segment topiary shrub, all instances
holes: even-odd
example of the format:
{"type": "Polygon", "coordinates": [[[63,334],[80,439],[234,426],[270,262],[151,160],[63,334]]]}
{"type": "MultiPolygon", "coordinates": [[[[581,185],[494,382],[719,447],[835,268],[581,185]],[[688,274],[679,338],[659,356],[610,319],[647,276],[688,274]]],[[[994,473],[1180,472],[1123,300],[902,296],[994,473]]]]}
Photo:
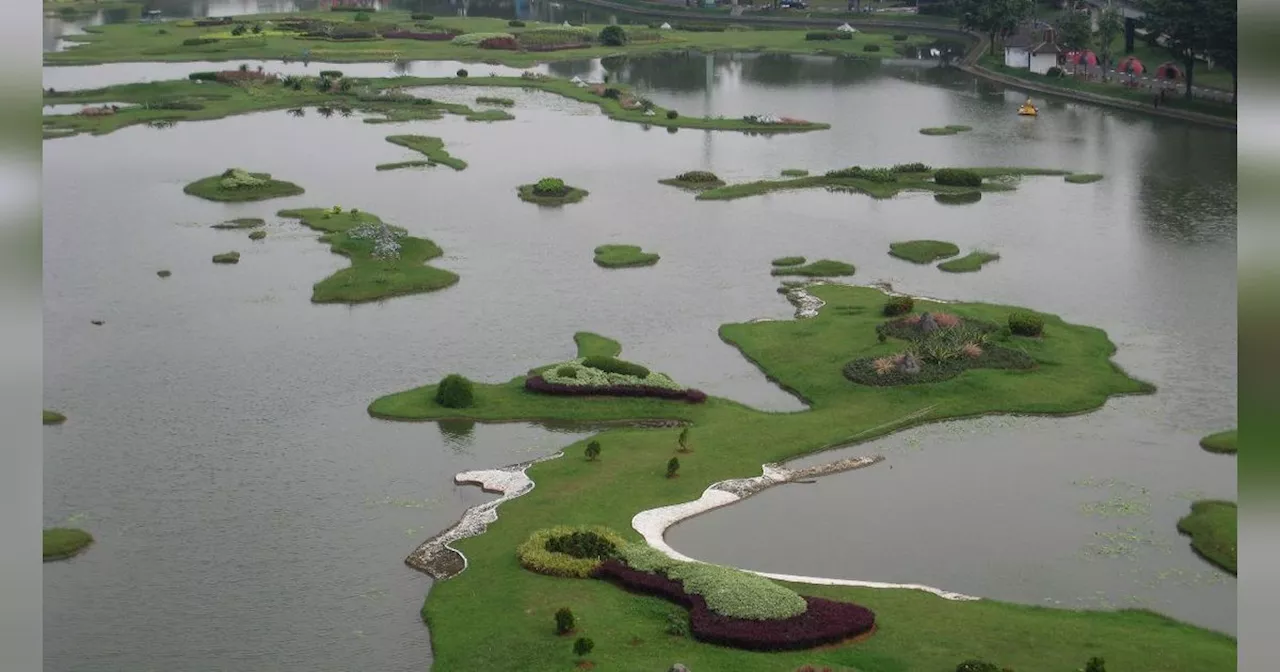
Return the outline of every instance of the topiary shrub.
{"type": "Polygon", "coordinates": [[[520,20],[511,20],[507,22],[509,27],[518,27],[522,28],[526,26],[526,23],[520,20]]]}
{"type": "Polygon", "coordinates": [[[622,46],[626,44],[627,40],[627,36],[625,31],[621,26],[615,25],[610,25],[602,29],[599,34],[598,39],[601,45],[606,46],[622,46]]]}
{"type": "Polygon", "coordinates": [[[601,95],[606,98],[617,100],[621,98],[622,93],[620,89],[613,87],[607,87],[601,95]]]}
{"type": "Polygon", "coordinates": [[[456,73],[457,78],[465,78],[469,75],[466,69],[459,69],[456,73]]]}
{"type": "Polygon", "coordinates": [[[911,297],[905,296],[893,296],[888,299],[883,308],[883,315],[892,317],[909,313],[914,309],[914,301],[911,297]]]}
{"type": "Polygon", "coordinates": [[[522,567],[541,574],[570,578],[588,578],[603,560],[616,554],[616,550],[626,544],[625,540],[610,528],[598,526],[559,526],[535,531],[517,547],[517,557],[522,567]],[[559,549],[568,549],[583,553],[585,557],[579,557],[552,548],[559,549]],[[614,549],[608,556],[588,555],[605,551],[614,549]],[[555,541],[572,537],[578,541],[555,541]]]}
{"type": "MultiPolygon", "coordinates": [[[[617,545],[597,533],[588,530],[584,531],[573,531],[568,534],[549,538],[545,544],[546,550],[553,553],[562,553],[578,559],[595,559],[602,560],[610,557],[614,557],[617,553],[617,545]]],[[[599,446],[598,442],[592,442],[597,448],[597,452],[599,446]]]]}
{"type": "Polygon", "coordinates": [[[1008,318],[1008,327],[1011,333],[1016,335],[1033,337],[1041,335],[1043,330],[1043,318],[1038,315],[1031,313],[1022,311],[1018,311],[1010,314],[1008,318]]]}
{"type": "Polygon", "coordinates": [[[555,626],[557,635],[564,635],[572,633],[575,628],[576,620],[571,610],[567,607],[562,607],[555,612],[555,626]]]}
{"type": "Polygon", "coordinates": [[[535,195],[542,196],[564,196],[569,193],[569,189],[562,179],[549,177],[540,179],[534,184],[533,191],[535,195]]]}
{"type": "Polygon", "coordinates": [[[608,356],[592,356],[584,359],[582,365],[586,367],[612,373],[633,376],[640,378],[647,378],[650,374],[650,370],[643,366],[608,356]]]}
{"type": "Polygon", "coordinates": [[[868,44],[863,46],[863,52],[879,52],[881,49],[878,44],[868,44]]]}
{"type": "Polygon", "coordinates": [[[905,41],[908,39],[908,35],[904,34],[896,34],[891,38],[895,41],[905,41]]]}
{"type": "Polygon", "coordinates": [[[594,461],[599,457],[601,450],[600,442],[593,440],[587,444],[584,454],[587,460],[594,461]]]}
{"type": "Polygon", "coordinates": [[[964,169],[943,168],[936,171],[934,175],[934,182],[940,185],[966,187],[980,187],[982,184],[982,177],[977,173],[973,171],[964,169]]]}
{"type": "Polygon", "coordinates": [[[449,374],[437,386],[435,401],[438,405],[448,408],[464,408],[471,407],[474,402],[472,382],[458,374],[449,374]]]}
{"type": "Polygon", "coordinates": [[[955,668],[955,672],[1000,672],[999,667],[992,663],[978,659],[971,659],[962,662],[955,668]]]}
{"type": "Polygon", "coordinates": [[[667,462],[666,473],[666,477],[670,479],[677,476],[680,465],[679,458],[673,457],[667,462]]]}
{"type": "Polygon", "coordinates": [[[1084,669],[1084,672],[1106,672],[1104,659],[1100,657],[1091,657],[1087,662],[1084,669]]]}
{"type": "Polygon", "coordinates": [[[667,119],[673,120],[678,118],[679,114],[676,110],[667,110],[666,115],[667,119]]]}
{"type": "Polygon", "coordinates": [[[578,370],[572,366],[562,366],[556,369],[556,375],[565,378],[577,378],[577,374],[578,370]]]}
{"type": "Polygon", "coordinates": [[[584,657],[592,651],[594,647],[594,643],[590,638],[580,637],[575,642],[573,648],[574,654],[580,657],[584,657]]]}
{"type": "Polygon", "coordinates": [[[1045,76],[1051,78],[1059,78],[1064,77],[1065,73],[1062,68],[1056,66],[1052,66],[1046,71],[1045,76]]]}
{"type": "Polygon", "coordinates": [[[426,13],[412,13],[410,16],[412,20],[417,21],[430,21],[435,18],[432,14],[426,13]]]}

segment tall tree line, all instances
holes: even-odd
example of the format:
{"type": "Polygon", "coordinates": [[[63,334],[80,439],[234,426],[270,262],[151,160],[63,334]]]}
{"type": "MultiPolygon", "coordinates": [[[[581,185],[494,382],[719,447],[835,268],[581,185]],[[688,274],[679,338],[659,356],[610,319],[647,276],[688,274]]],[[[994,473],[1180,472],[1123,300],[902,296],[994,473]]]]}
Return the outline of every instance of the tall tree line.
{"type": "Polygon", "coordinates": [[[1191,98],[1197,57],[1206,57],[1230,72],[1233,82],[1232,101],[1235,101],[1238,86],[1237,73],[1237,8],[1235,0],[1140,0],[1140,6],[1146,15],[1142,22],[1153,43],[1163,47],[1183,67],[1185,78],[1185,97],[1191,98]]]}

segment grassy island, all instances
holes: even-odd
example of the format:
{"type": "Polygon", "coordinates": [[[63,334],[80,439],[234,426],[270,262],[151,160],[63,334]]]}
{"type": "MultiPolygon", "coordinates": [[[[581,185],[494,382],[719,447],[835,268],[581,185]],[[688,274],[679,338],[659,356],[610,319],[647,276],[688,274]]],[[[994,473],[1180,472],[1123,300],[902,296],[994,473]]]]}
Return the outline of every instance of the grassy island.
{"type": "Polygon", "coordinates": [[[775,267],[787,267],[798,266],[805,263],[806,258],[802,256],[786,256],[773,259],[770,264],[775,267]]]}
{"type": "Polygon", "coordinates": [[[962,257],[944,262],[938,265],[939,269],[946,272],[957,273],[975,272],[981,270],[983,266],[1000,258],[1000,254],[980,251],[974,251],[962,257]]]}
{"type": "Polygon", "coordinates": [[[1193,503],[1189,515],[1179,520],[1177,525],[1180,532],[1190,537],[1193,549],[1203,558],[1214,565],[1234,575],[1237,570],[1237,505],[1232,502],[1216,500],[1202,500],[1193,503]]]}
{"type": "Polygon", "coordinates": [[[517,189],[518,196],[522,200],[540,205],[553,206],[575,203],[581,201],[590,193],[585,190],[569,185],[559,178],[546,177],[533,184],[520,185],[517,189]]]}
{"type": "Polygon", "coordinates": [[[512,107],[515,105],[515,101],[509,98],[489,96],[478,96],[476,99],[477,104],[500,106],[501,107],[512,107]]]}
{"type": "Polygon", "coordinates": [[[49,528],[43,530],[43,560],[47,562],[67,559],[82,553],[93,541],[93,537],[86,531],[74,528],[49,528]]]}
{"type": "Polygon", "coordinates": [[[927,264],[959,254],[959,247],[950,242],[931,240],[910,240],[912,241],[896,242],[890,244],[890,255],[902,259],[919,264],[927,264]]]}
{"type": "Polygon", "coordinates": [[[231,168],[218,175],[200,179],[185,186],[183,192],[209,200],[227,202],[259,201],[274,198],[298,195],[304,193],[304,189],[294,183],[272,179],[271,175],[266,173],[253,173],[237,168],[231,168]]]}
{"type": "Polygon", "coordinates": [[[265,220],[260,218],[238,218],[212,225],[211,228],[220,229],[244,229],[261,227],[265,225],[265,220]]]}
{"type": "MultiPolygon", "coordinates": [[[[486,422],[545,420],[609,423],[661,420],[686,422],[696,451],[680,455],[679,478],[664,478],[664,466],[675,453],[681,429],[610,428],[565,449],[568,456],[581,456],[589,440],[602,443],[604,460],[562,459],[534,463],[527,472],[538,487],[500,507],[499,520],[483,534],[453,544],[468,557],[469,569],[432,587],[421,613],[431,628],[435,665],[443,669],[563,670],[574,664],[569,649],[552,630],[554,611],[569,606],[597,644],[592,657],[599,669],[648,669],[678,660],[693,669],[774,672],[806,666],[870,670],[949,670],[966,657],[996,660],[1014,669],[1039,670],[1046,660],[1077,661],[1099,654],[1118,669],[1170,672],[1226,672],[1236,667],[1236,640],[1143,610],[1083,611],[1019,605],[990,600],[950,601],[919,591],[782,584],[799,594],[855,603],[873,611],[880,629],[865,641],[796,653],[751,653],[664,635],[673,606],[596,581],[542,576],[520,567],[516,551],[535,531],[556,525],[601,525],[639,542],[629,523],[638,511],[697,498],[714,481],[759,475],[762,464],[866,440],[921,423],[992,413],[1070,414],[1098,408],[1112,395],[1150,392],[1152,387],[1129,377],[1109,360],[1115,348],[1103,331],[1043,315],[1051,339],[1017,338],[1017,346],[1042,365],[1028,371],[972,369],[938,383],[875,388],[850,382],[841,373],[848,359],[892,353],[901,345],[878,342],[876,331],[887,296],[874,289],[822,284],[810,290],[826,304],[815,318],[724,325],[719,334],[771,378],[809,403],[808,411],[782,414],[758,411],[714,396],[699,404],[657,398],[567,397],[528,392],[519,366],[508,383],[474,385],[475,404],[462,410],[437,405],[434,384],[375,399],[368,411],[376,417],[400,420],[464,419],[486,422]]],[[[1002,324],[1015,308],[988,304],[935,304],[919,299],[913,307],[1002,324]]]]}
{"type": "Polygon", "coordinates": [[[783,177],[804,177],[809,175],[809,171],[805,169],[797,169],[794,168],[790,169],[785,169],[780,172],[783,177]]]}
{"type": "MultiPolygon", "coordinates": [[[[433,165],[442,164],[459,171],[465,169],[468,164],[464,161],[452,156],[444,148],[444,141],[437,137],[414,135],[393,135],[386,138],[388,142],[419,152],[427,157],[426,165],[433,165]]],[[[378,166],[378,170],[382,170],[409,165],[422,165],[418,162],[405,162],[398,164],[383,164],[378,166]]]]}
{"type": "Polygon", "coordinates": [[[699,191],[724,186],[725,182],[713,173],[705,171],[689,171],[672,178],[659,180],[660,184],[671,186],[694,191],[699,191]]]}
{"type": "Polygon", "coordinates": [[[1237,454],[1238,429],[1231,429],[1206,436],[1200,441],[1200,445],[1204,450],[1215,453],[1228,454],[1237,454]]]}
{"type": "Polygon", "coordinates": [[[1068,175],[1070,171],[1050,169],[1013,167],[944,168],[936,170],[924,164],[915,163],[883,168],[865,168],[857,166],[829,171],[822,175],[732,184],[702,191],[695,196],[699,200],[729,200],[765,194],[771,192],[814,188],[861,193],[877,198],[890,198],[904,191],[924,191],[957,196],[992,191],[1008,191],[1014,189],[1016,180],[1024,176],[1053,175],[1068,175]],[[948,179],[956,176],[963,178],[959,181],[948,179]]]}
{"type": "Polygon", "coordinates": [[[650,266],[656,264],[660,258],[659,254],[643,252],[640,246],[611,244],[597,247],[594,251],[594,263],[605,268],[621,268],[645,266],[650,266]]]}
{"type": "Polygon", "coordinates": [[[928,127],[920,129],[920,134],[934,136],[954,135],[959,133],[971,131],[973,127],[965,125],[948,125],[940,127],[928,127]]]}
{"type": "Polygon", "coordinates": [[[345,212],[340,207],[283,210],[276,214],[281,217],[297,219],[307,227],[322,232],[320,242],[328,243],[332,252],[348,257],[352,265],[315,284],[311,300],[316,303],[359,303],[382,300],[390,297],[440,290],[455,284],[460,277],[449,271],[425,265],[427,261],[441,256],[444,252],[430,240],[408,236],[403,229],[388,225],[375,215],[353,209],[345,212]]]}
{"type": "Polygon", "coordinates": [[[67,419],[65,415],[59,412],[46,409],[42,410],[42,421],[44,425],[54,425],[64,423],[67,419]]]}
{"type": "Polygon", "coordinates": [[[237,264],[240,259],[240,253],[237,251],[230,251],[213,255],[212,262],[216,264],[237,264]]]}
{"type": "Polygon", "coordinates": [[[1105,177],[1101,174],[1091,173],[1073,173],[1064,177],[1065,182],[1076,184],[1086,184],[1096,182],[1101,180],[1105,177]]]}
{"type": "Polygon", "coordinates": [[[772,275],[777,276],[833,277],[855,275],[855,265],[844,262],[826,259],[822,259],[809,263],[789,264],[785,265],[773,264],[772,275]]]}

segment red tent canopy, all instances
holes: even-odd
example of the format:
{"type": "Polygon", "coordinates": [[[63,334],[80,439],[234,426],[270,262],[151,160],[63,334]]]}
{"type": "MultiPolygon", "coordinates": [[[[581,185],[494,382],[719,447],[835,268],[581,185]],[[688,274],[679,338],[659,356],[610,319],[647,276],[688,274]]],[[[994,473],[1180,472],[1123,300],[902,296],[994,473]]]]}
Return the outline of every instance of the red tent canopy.
{"type": "Polygon", "coordinates": [[[1141,75],[1145,70],[1143,64],[1135,56],[1127,56],[1119,62],[1116,71],[1120,73],[1126,73],[1134,75],[1141,75]]]}
{"type": "Polygon", "coordinates": [[[1081,51],[1073,51],[1066,54],[1066,62],[1071,64],[1078,65],[1096,66],[1098,62],[1097,56],[1091,50],[1085,50],[1081,51]]]}
{"type": "Polygon", "coordinates": [[[1183,78],[1183,73],[1176,63],[1171,61],[1163,63],[1155,69],[1155,76],[1160,79],[1166,79],[1175,80],[1183,78]]]}

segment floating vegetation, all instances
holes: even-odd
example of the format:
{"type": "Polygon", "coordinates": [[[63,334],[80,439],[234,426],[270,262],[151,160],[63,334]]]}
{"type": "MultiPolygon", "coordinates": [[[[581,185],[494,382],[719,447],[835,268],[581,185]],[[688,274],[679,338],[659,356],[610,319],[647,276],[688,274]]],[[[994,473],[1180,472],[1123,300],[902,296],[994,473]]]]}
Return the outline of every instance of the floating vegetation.
{"type": "Polygon", "coordinates": [[[1085,513],[1105,518],[1114,518],[1140,516],[1146,516],[1150,514],[1150,502],[1144,497],[1127,497],[1116,495],[1105,501],[1087,502],[1081,505],[1081,510],[1085,513]]]}
{"type": "Polygon", "coordinates": [[[1094,532],[1098,541],[1086,545],[1083,550],[1088,558],[1122,558],[1136,561],[1139,548],[1163,548],[1166,553],[1172,553],[1172,548],[1169,543],[1158,539],[1153,531],[1149,530],[1144,531],[1133,527],[1129,527],[1110,532],[1094,532]]]}
{"type": "Polygon", "coordinates": [[[401,508],[418,509],[430,508],[439,504],[441,500],[439,498],[418,500],[405,498],[395,498],[388,496],[378,500],[370,499],[366,499],[365,506],[369,507],[380,506],[392,506],[401,508]]]}

